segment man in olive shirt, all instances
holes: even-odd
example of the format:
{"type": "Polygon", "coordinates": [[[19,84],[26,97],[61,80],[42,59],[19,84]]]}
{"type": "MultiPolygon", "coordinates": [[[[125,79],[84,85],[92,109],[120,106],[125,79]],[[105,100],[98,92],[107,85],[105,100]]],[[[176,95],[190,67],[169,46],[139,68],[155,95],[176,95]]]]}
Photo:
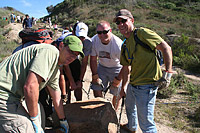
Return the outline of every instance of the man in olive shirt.
{"type": "Polygon", "coordinates": [[[59,85],[59,67],[70,63],[80,54],[84,56],[82,49],[83,47],[81,41],[77,37],[73,36],[69,36],[64,39],[60,44],[58,50],[54,46],[50,45],[33,45],[18,51],[3,61],[0,65],[0,74],[1,72],[0,81],[0,132],[38,132],[44,132],[41,126],[40,115],[38,107],[38,102],[39,92],[44,86],[48,86],[48,89],[53,100],[54,107],[60,120],[60,126],[65,129],[65,133],[69,129],[67,121],[65,118],[59,85]],[[28,114],[22,106],[21,102],[24,98],[28,110],[28,114]]]}
{"type": "MultiPolygon", "coordinates": [[[[136,133],[138,122],[142,132],[148,133],[156,133],[157,131],[154,120],[154,109],[158,87],[167,88],[169,85],[172,73],[172,53],[171,48],[159,35],[152,31],[146,28],[138,28],[137,31],[134,25],[134,19],[130,11],[125,9],[121,9],[116,15],[113,21],[117,24],[118,29],[120,30],[121,34],[123,34],[126,39],[123,44],[121,52],[120,60],[121,66],[122,64],[124,68],[123,75],[123,84],[127,83],[129,73],[130,71],[130,81],[126,93],[126,112],[128,120],[128,124],[122,126],[122,128],[126,129],[133,133],[136,133]],[[157,58],[156,53],[157,50],[161,50],[164,58],[165,70],[162,75],[160,65],[157,58]],[[136,43],[134,36],[135,31],[139,39],[150,47],[152,51],[149,50],[141,45],[136,43]],[[131,71],[129,70],[131,66],[131,71]]],[[[124,90],[122,88],[120,95],[125,96],[124,90]]]]}

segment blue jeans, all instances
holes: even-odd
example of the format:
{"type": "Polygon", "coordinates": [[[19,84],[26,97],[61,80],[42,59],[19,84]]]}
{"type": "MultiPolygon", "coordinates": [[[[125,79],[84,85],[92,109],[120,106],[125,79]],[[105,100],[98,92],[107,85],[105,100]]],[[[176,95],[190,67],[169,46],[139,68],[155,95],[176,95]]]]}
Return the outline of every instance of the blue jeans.
{"type": "Polygon", "coordinates": [[[157,131],[154,120],[154,109],[156,98],[157,91],[158,87],[153,85],[145,85],[133,86],[130,84],[129,83],[127,90],[125,106],[126,104],[126,110],[128,121],[128,128],[133,131],[136,131],[137,129],[138,121],[140,127],[143,132],[144,133],[157,133],[157,131]]]}

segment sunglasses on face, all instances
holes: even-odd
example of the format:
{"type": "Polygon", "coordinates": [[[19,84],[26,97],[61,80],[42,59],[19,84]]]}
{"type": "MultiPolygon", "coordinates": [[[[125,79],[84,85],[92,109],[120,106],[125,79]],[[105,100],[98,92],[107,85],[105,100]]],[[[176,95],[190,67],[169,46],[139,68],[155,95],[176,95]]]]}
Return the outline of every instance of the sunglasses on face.
{"type": "Polygon", "coordinates": [[[117,20],[116,23],[118,26],[122,21],[123,24],[127,22],[127,19],[121,19],[121,21],[117,20]]]}
{"type": "Polygon", "coordinates": [[[106,34],[111,30],[109,28],[109,30],[97,31],[97,34],[103,34],[101,33],[106,34]]]}

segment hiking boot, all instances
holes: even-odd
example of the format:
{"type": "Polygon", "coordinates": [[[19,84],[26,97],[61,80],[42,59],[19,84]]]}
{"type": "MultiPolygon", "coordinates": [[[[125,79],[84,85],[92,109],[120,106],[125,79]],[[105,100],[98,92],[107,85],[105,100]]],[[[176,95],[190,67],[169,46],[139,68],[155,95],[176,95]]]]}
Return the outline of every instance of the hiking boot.
{"type": "Polygon", "coordinates": [[[61,96],[63,103],[66,103],[67,101],[67,96],[65,95],[61,95],[61,96]]]}
{"type": "Polygon", "coordinates": [[[120,124],[120,128],[125,130],[129,133],[136,133],[136,131],[131,131],[127,126],[127,124],[121,125],[123,124],[120,124]]]}
{"type": "Polygon", "coordinates": [[[51,116],[48,116],[46,119],[45,123],[45,127],[53,127],[53,120],[51,116]]]}

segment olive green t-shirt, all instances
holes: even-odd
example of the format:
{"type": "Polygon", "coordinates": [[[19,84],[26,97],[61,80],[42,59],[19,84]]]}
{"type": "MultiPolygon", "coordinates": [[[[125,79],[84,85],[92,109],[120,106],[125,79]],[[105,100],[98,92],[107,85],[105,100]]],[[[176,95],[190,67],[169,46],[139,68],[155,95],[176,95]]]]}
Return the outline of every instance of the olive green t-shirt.
{"type": "Polygon", "coordinates": [[[10,56],[6,59],[0,64],[0,98],[6,100],[10,101],[21,100],[24,96],[24,85],[26,81],[28,74],[29,70],[35,73],[43,78],[43,82],[39,84],[39,90],[40,90],[47,85],[56,90],[60,90],[59,87],[59,69],[57,64],[58,62],[59,55],[59,51],[54,46],[50,45],[42,45],[44,44],[38,45],[36,44],[23,49],[10,56]]]}
{"type": "MultiPolygon", "coordinates": [[[[142,85],[154,83],[156,81],[162,76],[162,74],[159,63],[155,54],[155,53],[145,48],[139,44],[136,45],[134,38],[134,30],[128,39],[126,39],[125,45],[126,43],[126,48],[122,46],[120,61],[121,64],[126,66],[131,65],[131,69],[130,82],[132,85],[142,85]]],[[[163,40],[161,37],[154,32],[148,29],[144,28],[139,28],[137,31],[137,35],[140,40],[150,46],[151,49],[154,50],[156,46],[162,42],[163,40]]]]}

